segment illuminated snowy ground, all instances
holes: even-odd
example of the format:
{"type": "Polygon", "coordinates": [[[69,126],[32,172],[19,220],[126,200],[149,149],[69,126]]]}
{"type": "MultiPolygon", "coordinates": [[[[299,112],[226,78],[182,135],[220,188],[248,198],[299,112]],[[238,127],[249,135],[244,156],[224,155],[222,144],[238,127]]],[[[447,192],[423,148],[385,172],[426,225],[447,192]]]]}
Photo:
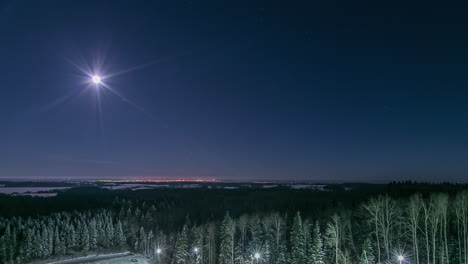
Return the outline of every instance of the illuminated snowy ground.
{"type": "Polygon", "coordinates": [[[83,263],[104,264],[147,264],[149,263],[146,258],[145,258],[142,256],[128,256],[124,257],[116,258],[105,260],[103,260],[95,262],[82,262],[79,264],[83,263]]]}
{"type": "Polygon", "coordinates": [[[71,187],[0,187],[0,193],[7,194],[29,195],[34,196],[53,196],[57,195],[57,193],[52,191],[58,191],[68,189],[71,187]]]}
{"type": "Polygon", "coordinates": [[[202,186],[199,184],[193,184],[173,185],[175,186],[167,185],[158,185],[138,184],[109,184],[102,187],[103,188],[113,190],[120,190],[124,189],[135,190],[149,189],[164,188],[181,188],[186,189],[199,188],[202,186]]]}
{"type": "Polygon", "coordinates": [[[103,254],[97,255],[92,255],[63,260],[47,261],[43,261],[35,262],[35,264],[95,264],[149,264],[148,260],[144,257],[140,255],[134,255],[127,252],[124,253],[103,254]]]}
{"type": "MultiPolygon", "coordinates": [[[[63,185],[58,185],[57,182],[51,182],[49,187],[45,182],[7,182],[0,184],[0,194],[4,194],[16,196],[54,197],[59,193],[71,188],[80,187],[98,187],[104,189],[115,191],[125,190],[126,191],[132,191],[154,189],[196,189],[200,188],[232,190],[257,188],[258,189],[264,189],[285,188],[318,191],[329,191],[328,185],[324,184],[296,183],[253,183],[249,184],[241,183],[199,183],[195,182],[191,183],[182,183],[174,182],[161,184],[157,183],[124,182],[88,182],[63,182],[63,185]]],[[[345,187],[345,190],[350,191],[352,187],[345,187]]]]}

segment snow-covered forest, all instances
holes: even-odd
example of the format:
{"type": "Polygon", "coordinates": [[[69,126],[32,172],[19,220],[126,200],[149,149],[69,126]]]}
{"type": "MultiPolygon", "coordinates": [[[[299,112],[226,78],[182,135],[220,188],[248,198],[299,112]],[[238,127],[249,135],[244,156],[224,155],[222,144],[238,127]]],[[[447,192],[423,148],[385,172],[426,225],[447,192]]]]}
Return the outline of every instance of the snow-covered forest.
{"type": "Polygon", "coordinates": [[[468,191],[445,192],[418,193],[398,199],[387,195],[373,196],[351,208],[338,207],[330,208],[328,214],[302,216],[304,212],[289,214],[279,211],[242,214],[234,217],[227,210],[222,221],[195,222],[187,215],[183,224],[173,230],[165,230],[160,222],[162,213],[152,202],[115,199],[111,208],[80,211],[57,212],[45,216],[0,218],[0,263],[26,263],[33,260],[49,258],[53,256],[91,252],[128,250],[144,254],[155,263],[177,263],[230,264],[237,263],[349,264],[399,263],[398,256],[404,256],[404,263],[427,264],[468,264],[468,191]]]}

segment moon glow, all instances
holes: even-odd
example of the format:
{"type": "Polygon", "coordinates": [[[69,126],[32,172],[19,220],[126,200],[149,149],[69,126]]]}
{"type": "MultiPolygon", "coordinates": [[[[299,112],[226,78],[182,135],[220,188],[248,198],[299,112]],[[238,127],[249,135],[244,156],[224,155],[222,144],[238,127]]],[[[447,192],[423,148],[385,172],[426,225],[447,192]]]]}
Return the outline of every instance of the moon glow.
{"type": "Polygon", "coordinates": [[[101,77],[97,75],[93,75],[95,76],[92,76],[92,82],[96,84],[100,84],[101,82],[101,77]]]}

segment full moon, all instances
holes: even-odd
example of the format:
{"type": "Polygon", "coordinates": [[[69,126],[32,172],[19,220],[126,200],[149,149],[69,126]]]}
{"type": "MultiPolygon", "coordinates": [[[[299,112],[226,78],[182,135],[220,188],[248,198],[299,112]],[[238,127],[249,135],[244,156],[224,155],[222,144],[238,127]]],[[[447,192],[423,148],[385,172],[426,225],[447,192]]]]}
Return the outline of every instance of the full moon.
{"type": "Polygon", "coordinates": [[[92,81],[96,84],[99,84],[101,81],[101,77],[97,75],[95,75],[92,77],[92,81]]]}

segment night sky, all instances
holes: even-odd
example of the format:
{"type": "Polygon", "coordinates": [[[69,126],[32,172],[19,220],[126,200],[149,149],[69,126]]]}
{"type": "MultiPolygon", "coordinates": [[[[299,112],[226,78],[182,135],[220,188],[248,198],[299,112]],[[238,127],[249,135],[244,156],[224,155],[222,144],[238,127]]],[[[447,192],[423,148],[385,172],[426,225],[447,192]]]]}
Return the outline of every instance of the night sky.
{"type": "Polygon", "coordinates": [[[32,177],[41,179],[64,178],[213,178],[224,180],[389,181],[408,179],[422,181],[467,181],[468,172],[468,6],[446,5],[412,1],[374,1],[361,4],[350,1],[235,1],[17,1],[0,1],[0,178],[18,179],[32,177]],[[104,77],[103,82],[118,94],[104,87],[90,84],[88,75],[78,69],[87,67],[104,77]]]}

